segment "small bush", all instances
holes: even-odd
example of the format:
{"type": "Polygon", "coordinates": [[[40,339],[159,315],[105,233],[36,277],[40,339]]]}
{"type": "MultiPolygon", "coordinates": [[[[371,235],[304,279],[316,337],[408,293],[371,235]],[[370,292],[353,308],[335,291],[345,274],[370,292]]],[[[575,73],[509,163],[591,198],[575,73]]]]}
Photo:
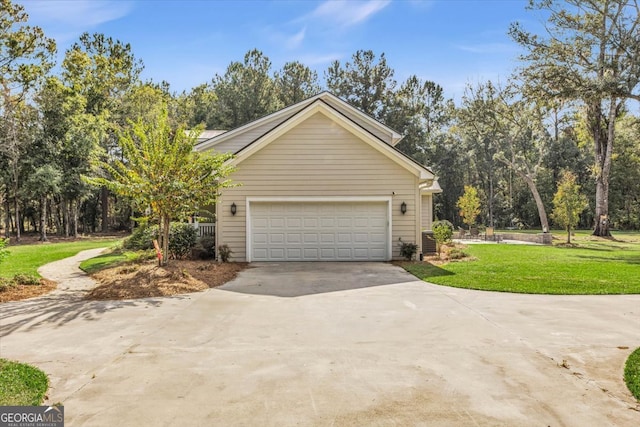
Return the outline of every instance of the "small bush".
{"type": "Polygon", "coordinates": [[[124,240],[123,246],[125,249],[132,250],[146,250],[153,249],[153,241],[157,236],[158,230],[158,226],[141,226],[134,229],[132,235],[124,240]]]}
{"type": "Polygon", "coordinates": [[[216,241],[215,237],[211,236],[202,236],[200,239],[199,243],[202,248],[206,251],[210,258],[212,258],[216,256],[216,241]]]}
{"type": "Polygon", "coordinates": [[[0,261],[1,263],[3,259],[7,257],[9,253],[7,249],[5,249],[7,245],[8,247],[9,242],[9,238],[0,238],[0,261]]]}
{"type": "Polygon", "coordinates": [[[401,238],[399,240],[400,251],[400,255],[409,261],[412,260],[417,251],[418,247],[418,245],[414,243],[411,243],[403,242],[401,238]]]}
{"type": "Polygon", "coordinates": [[[171,223],[169,234],[169,254],[171,258],[178,259],[182,259],[191,253],[191,249],[196,245],[197,237],[197,231],[193,225],[188,223],[179,223],[171,223]]]}
{"type": "MultiPolygon", "coordinates": [[[[192,248],[195,246],[197,238],[197,231],[191,224],[176,222],[170,223],[169,238],[169,257],[176,259],[183,258],[190,254],[192,248]]],[[[142,226],[135,229],[132,234],[124,243],[124,248],[130,250],[146,250],[153,249],[153,240],[158,239],[159,233],[157,224],[152,226],[142,226]]]]}
{"type": "Polygon", "coordinates": [[[41,283],[40,279],[36,276],[24,274],[16,274],[15,276],[14,274],[12,281],[14,285],[39,286],[41,283]]]}
{"type": "Polygon", "coordinates": [[[225,245],[220,245],[218,248],[220,259],[223,263],[229,262],[231,255],[233,252],[226,243],[225,245]]]}
{"type": "Polygon", "coordinates": [[[640,348],[638,348],[629,356],[627,360],[625,365],[624,376],[625,382],[628,388],[635,398],[640,402],[640,348]]]}
{"type": "Polygon", "coordinates": [[[449,259],[453,260],[462,259],[468,256],[469,255],[462,250],[457,248],[453,248],[449,251],[448,255],[449,259]]]}
{"type": "Polygon", "coordinates": [[[447,243],[451,241],[453,234],[453,225],[448,221],[438,221],[434,223],[433,228],[434,237],[436,241],[438,249],[438,254],[440,254],[442,245],[447,243]]]}
{"type": "Polygon", "coordinates": [[[15,286],[12,280],[7,278],[0,277],[0,292],[4,292],[15,286]]]}

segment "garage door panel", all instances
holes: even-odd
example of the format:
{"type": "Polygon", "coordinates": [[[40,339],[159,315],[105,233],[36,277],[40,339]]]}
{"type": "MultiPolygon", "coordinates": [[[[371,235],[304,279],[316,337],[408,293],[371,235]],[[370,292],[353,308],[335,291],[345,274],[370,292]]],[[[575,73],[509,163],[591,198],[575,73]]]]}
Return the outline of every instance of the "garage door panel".
{"type": "Polygon", "coordinates": [[[306,260],[318,260],[319,256],[319,249],[317,248],[304,248],[303,251],[303,259],[306,260]]]}
{"type": "Polygon", "coordinates": [[[308,228],[315,229],[318,227],[318,223],[319,219],[315,217],[305,217],[304,220],[304,228],[308,228]]]}
{"type": "Polygon", "coordinates": [[[324,233],[320,234],[320,243],[325,244],[331,244],[335,243],[335,234],[331,233],[324,233]]]}
{"type": "Polygon", "coordinates": [[[286,235],[287,243],[290,244],[298,244],[302,242],[302,234],[300,233],[287,233],[286,235]]]}
{"type": "Polygon", "coordinates": [[[302,217],[287,217],[286,220],[287,228],[301,228],[302,226],[302,217]]]}
{"type": "Polygon", "coordinates": [[[269,243],[272,245],[277,245],[281,244],[285,242],[285,234],[283,233],[270,233],[269,236],[269,243]]]}
{"type": "Polygon", "coordinates": [[[317,244],[318,242],[318,234],[316,233],[305,233],[303,236],[303,243],[306,244],[317,244]]]}
{"type": "Polygon", "coordinates": [[[287,255],[287,259],[292,260],[302,260],[302,249],[300,248],[288,248],[286,253],[287,255]]]}
{"type": "Polygon", "coordinates": [[[386,260],[388,252],[388,239],[387,202],[256,202],[251,204],[251,252],[253,261],[279,261],[386,260]]]}

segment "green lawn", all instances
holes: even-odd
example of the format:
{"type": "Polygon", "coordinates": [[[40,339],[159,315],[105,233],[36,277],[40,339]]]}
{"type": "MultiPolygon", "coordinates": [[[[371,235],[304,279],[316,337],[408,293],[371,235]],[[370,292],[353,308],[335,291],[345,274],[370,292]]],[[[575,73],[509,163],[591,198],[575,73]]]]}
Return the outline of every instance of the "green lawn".
{"type": "Polygon", "coordinates": [[[625,382],[627,386],[635,398],[640,402],[640,348],[638,348],[630,355],[626,362],[625,367],[624,376],[625,382]]]}
{"type": "Polygon", "coordinates": [[[100,255],[100,256],[83,261],[80,265],[80,268],[87,273],[91,274],[104,269],[114,267],[118,265],[134,262],[155,257],[155,253],[153,250],[149,251],[127,251],[117,250],[112,252],[100,255]]]}
{"type": "Polygon", "coordinates": [[[60,243],[9,246],[9,255],[0,264],[0,277],[12,277],[16,274],[38,275],[37,270],[39,267],[48,263],[73,256],[82,250],[104,247],[112,247],[120,240],[111,238],[109,239],[92,239],[60,243]]]}
{"type": "Polygon", "coordinates": [[[421,279],[432,283],[455,287],[484,290],[524,293],[545,294],[640,294],[640,243],[637,234],[628,233],[615,236],[623,241],[614,242],[602,239],[593,239],[586,236],[577,236],[578,247],[539,246],[504,244],[490,245],[469,245],[465,252],[477,259],[472,261],[453,262],[436,267],[428,262],[408,264],[404,266],[407,270],[421,279]]]}
{"type": "Polygon", "coordinates": [[[33,366],[4,359],[0,359],[0,406],[36,406],[41,404],[48,388],[48,379],[45,373],[33,366]]]}

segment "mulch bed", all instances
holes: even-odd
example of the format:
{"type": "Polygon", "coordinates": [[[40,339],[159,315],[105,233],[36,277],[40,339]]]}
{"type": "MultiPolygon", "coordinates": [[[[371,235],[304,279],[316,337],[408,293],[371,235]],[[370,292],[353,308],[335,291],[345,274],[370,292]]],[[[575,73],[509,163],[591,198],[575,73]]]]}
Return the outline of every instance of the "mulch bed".
{"type": "Polygon", "coordinates": [[[222,285],[235,278],[240,271],[248,268],[248,263],[219,263],[211,261],[192,261],[174,260],[169,262],[167,266],[158,267],[154,260],[139,264],[131,264],[103,270],[91,276],[100,284],[88,293],[86,298],[92,300],[115,300],[169,296],[200,291],[222,285]]]}
{"type": "Polygon", "coordinates": [[[0,303],[11,301],[16,301],[36,297],[50,292],[56,289],[58,283],[44,279],[40,279],[40,285],[19,285],[10,287],[0,292],[0,303]]]}

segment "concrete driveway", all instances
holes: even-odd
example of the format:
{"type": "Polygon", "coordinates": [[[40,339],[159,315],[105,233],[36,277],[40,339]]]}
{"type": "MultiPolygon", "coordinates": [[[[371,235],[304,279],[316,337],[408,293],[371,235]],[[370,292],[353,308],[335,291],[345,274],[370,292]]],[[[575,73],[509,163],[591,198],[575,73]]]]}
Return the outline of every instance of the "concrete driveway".
{"type": "Polygon", "coordinates": [[[379,426],[635,426],[640,425],[640,408],[623,385],[622,372],[624,360],[640,343],[640,296],[538,296],[469,291],[432,285],[417,281],[398,267],[381,263],[295,263],[287,264],[257,264],[224,287],[181,297],[118,302],[84,302],[72,294],[58,294],[25,302],[0,305],[0,356],[34,363],[51,375],[50,403],[63,402],[68,426],[154,425],[211,426],[288,426],[292,425],[379,426]]]}

